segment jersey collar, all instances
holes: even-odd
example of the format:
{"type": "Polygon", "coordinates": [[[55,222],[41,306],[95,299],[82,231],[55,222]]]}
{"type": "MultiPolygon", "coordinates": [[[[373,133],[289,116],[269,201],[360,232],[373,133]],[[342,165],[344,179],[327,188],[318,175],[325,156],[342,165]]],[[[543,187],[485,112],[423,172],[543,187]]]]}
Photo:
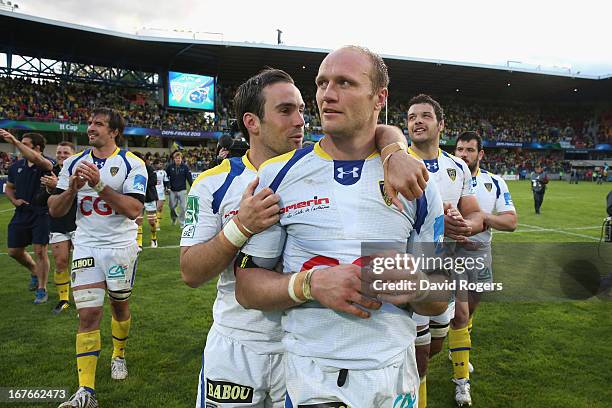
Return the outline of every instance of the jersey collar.
{"type": "MultiPolygon", "coordinates": [[[[315,154],[324,159],[327,160],[333,161],[334,159],[326,152],[323,149],[320,145],[320,142],[316,142],[314,146],[314,150],[315,154]]],[[[377,151],[375,151],[369,155],[366,159],[367,160],[380,156],[380,153],[377,151]]]]}
{"type": "MultiPolygon", "coordinates": [[[[411,146],[408,149],[408,153],[414,157],[420,159],[420,160],[424,160],[413,150],[411,146]]],[[[438,148],[438,155],[433,159],[430,160],[437,160],[441,154],[441,150],[442,149],[438,148]]]]}
{"type": "MultiPolygon", "coordinates": [[[[108,157],[104,159],[109,159],[115,156],[120,152],[120,148],[118,147],[116,147],[115,151],[108,157]]],[[[93,157],[93,149],[94,148],[90,149],[89,154],[90,157],[93,157]]]]}
{"type": "Polygon", "coordinates": [[[249,160],[248,157],[249,150],[247,150],[247,151],[242,157],[242,161],[246,168],[255,172],[257,172],[257,170],[252,164],[249,160]]]}

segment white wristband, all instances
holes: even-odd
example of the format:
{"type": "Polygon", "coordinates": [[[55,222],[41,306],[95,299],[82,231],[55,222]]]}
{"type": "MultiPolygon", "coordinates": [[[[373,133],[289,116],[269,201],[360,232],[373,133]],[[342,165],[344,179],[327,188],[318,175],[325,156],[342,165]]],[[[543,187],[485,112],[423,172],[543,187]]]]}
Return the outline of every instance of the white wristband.
{"type": "Polygon", "coordinates": [[[104,189],[105,185],[102,180],[99,180],[99,181],[96,185],[92,187],[95,192],[99,193],[104,189]]]}
{"type": "Polygon", "coordinates": [[[248,239],[248,237],[242,233],[238,227],[233,217],[225,226],[222,230],[225,236],[235,247],[240,248],[245,244],[248,239]]]}
{"type": "Polygon", "coordinates": [[[298,273],[293,273],[291,276],[288,287],[288,292],[291,299],[295,302],[299,304],[306,302],[303,300],[299,299],[295,293],[294,288],[295,281],[297,277],[298,273]]]}

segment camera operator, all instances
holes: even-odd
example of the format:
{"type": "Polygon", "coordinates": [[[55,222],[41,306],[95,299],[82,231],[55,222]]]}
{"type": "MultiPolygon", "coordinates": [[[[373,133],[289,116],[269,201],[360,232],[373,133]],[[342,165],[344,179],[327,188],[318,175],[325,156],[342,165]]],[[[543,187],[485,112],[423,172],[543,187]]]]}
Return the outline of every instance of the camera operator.
{"type": "Polygon", "coordinates": [[[531,173],[531,183],[534,200],[535,214],[539,215],[541,206],[543,202],[546,188],[546,184],[548,184],[548,178],[542,167],[538,164],[535,168],[535,172],[531,173]]]}

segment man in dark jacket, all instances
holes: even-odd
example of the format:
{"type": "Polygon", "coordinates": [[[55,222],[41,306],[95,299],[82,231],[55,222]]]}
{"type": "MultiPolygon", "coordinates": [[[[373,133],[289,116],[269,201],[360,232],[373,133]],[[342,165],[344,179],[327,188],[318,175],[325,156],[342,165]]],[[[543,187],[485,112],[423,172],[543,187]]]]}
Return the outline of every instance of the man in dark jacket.
{"type": "Polygon", "coordinates": [[[541,206],[543,202],[546,186],[548,183],[548,179],[546,174],[540,165],[537,165],[535,169],[531,176],[531,181],[532,189],[534,200],[535,213],[539,215],[541,206]]]}
{"type": "Polygon", "coordinates": [[[172,153],[173,163],[167,166],[166,171],[169,181],[170,190],[169,201],[172,223],[175,225],[178,219],[181,229],[184,225],[186,204],[187,184],[191,187],[192,181],[191,171],[188,166],[182,162],[182,154],[178,150],[172,153]]]}

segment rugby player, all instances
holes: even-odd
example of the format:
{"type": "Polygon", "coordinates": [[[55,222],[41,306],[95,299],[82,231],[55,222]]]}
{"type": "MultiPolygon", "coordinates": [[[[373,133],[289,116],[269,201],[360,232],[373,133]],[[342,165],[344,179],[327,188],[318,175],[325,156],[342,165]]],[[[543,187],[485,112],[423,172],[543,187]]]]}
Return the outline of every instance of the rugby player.
{"type": "Polygon", "coordinates": [[[163,217],[163,210],[165,199],[165,193],[166,187],[169,183],[169,179],[166,172],[163,168],[163,163],[158,159],[154,163],[157,180],[156,186],[158,198],[157,203],[157,211],[156,215],[157,219],[157,231],[160,231],[161,221],[163,217]]]}
{"type": "MultiPolygon", "coordinates": [[[[428,95],[421,94],[411,99],[407,115],[408,131],[412,144],[409,150],[415,156],[423,160],[431,175],[435,180],[445,206],[445,242],[453,241],[462,242],[466,241],[468,237],[483,230],[483,217],[471,184],[471,175],[466,165],[462,160],[443,151],[439,147],[440,134],[444,128],[444,113],[440,104],[428,95]]],[[[421,381],[419,407],[425,407],[427,402],[426,374],[429,359],[441,350],[443,341],[448,333],[453,365],[453,380],[456,384],[455,399],[459,405],[471,405],[471,399],[469,377],[469,360],[470,338],[467,327],[468,321],[468,305],[467,300],[458,295],[454,303],[450,305],[443,314],[430,317],[417,314],[413,316],[417,324],[418,337],[416,343],[416,351],[421,381]]]]}
{"type": "MultiPolygon", "coordinates": [[[[220,274],[217,297],[213,311],[214,323],[207,337],[199,383],[196,407],[213,405],[227,407],[237,406],[284,407],[285,389],[281,338],[283,333],[280,323],[280,313],[265,313],[255,310],[246,310],[237,303],[234,292],[235,284],[233,261],[237,253],[249,236],[265,229],[279,220],[278,196],[269,189],[263,189],[254,195],[258,182],[256,171],[265,160],[301,147],[304,128],[303,110],[304,102],[291,77],[282,70],[267,69],[252,77],[239,87],[234,99],[234,105],[242,134],[249,140],[250,148],[244,156],[223,160],[221,164],[201,174],[196,180],[188,195],[186,221],[181,240],[181,271],[183,280],[190,286],[197,287],[220,274]]],[[[399,175],[394,180],[403,182],[397,190],[418,191],[425,180],[426,171],[420,162],[412,159],[405,153],[395,155],[390,172],[399,175]],[[399,172],[412,179],[415,185],[406,184],[399,172]]],[[[377,137],[384,146],[403,139],[400,131],[380,125],[377,137]]]]}
{"type": "Polygon", "coordinates": [[[52,159],[47,158],[43,154],[46,142],[43,136],[37,133],[25,133],[20,141],[7,131],[0,129],[0,138],[13,145],[20,151],[23,158],[10,165],[6,187],[6,194],[10,201],[15,207],[15,212],[8,226],[8,255],[14,259],[29,270],[31,274],[29,289],[36,290],[34,304],[41,304],[47,302],[48,296],[46,288],[49,268],[49,261],[47,251],[49,239],[49,219],[48,210],[45,200],[40,201],[41,185],[41,177],[52,170],[54,164],[52,159]],[[36,260],[35,262],[25,248],[32,244],[36,260]]]}
{"type": "MultiPolygon", "coordinates": [[[[58,218],[50,217],[50,236],[49,241],[55,265],[54,282],[58,293],[59,299],[58,304],[53,308],[53,313],[57,315],[69,307],[70,274],[68,270],[68,266],[72,247],[72,241],[76,227],[75,219],[76,217],[76,199],[67,214],[58,218]]],[[[47,194],[50,195],[54,193],[57,186],[58,178],[63,164],[66,159],[75,154],[74,144],[67,141],[61,141],[56,148],[56,164],[53,169],[53,172],[48,175],[41,177],[41,182],[45,187],[47,194]]]]}
{"type": "Polygon", "coordinates": [[[79,313],[79,326],[76,338],[76,353],[79,387],[74,395],[59,407],[82,407],[93,408],[98,406],[95,390],[95,377],[97,362],[101,347],[100,325],[105,294],[108,293],[112,312],[111,329],[113,340],[113,351],[111,361],[111,377],[118,380],[126,378],[125,348],[131,323],[131,317],[128,301],[132,291],[137,263],[138,247],[136,243],[137,226],[134,221],[142,212],[147,180],[147,174],[144,162],[131,153],[118,148],[125,124],[124,120],[116,110],[100,108],[92,112],[87,130],[91,147],[67,159],[60,173],[56,194],[49,198],[50,214],[56,217],[65,216],[76,197],[77,210],[71,278],[74,301],[79,313]]]}
{"type": "MultiPolygon", "coordinates": [[[[482,269],[469,271],[469,282],[488,284],[493,283],[492,272],[492,254],[491,250],[492,234],[491,229],[510,232],[515,231],[517,224],[517,214],[506,182],[500,177],[480,168],[480,163],[484,156],[481,137],[477,132],[467,131],[458,136],[456,142],[455,155],[466,162],[472,176],[472,185],[476,191],[476,196],[480,207],[484,214],[484,231],[469,238],[469,242],[458,247],[458,256],[471,257],[480,257],[486,260],[486,267],[482,269]]],[[[468,332],[472,333],[473,316],[481,298],[481,292],[468,290],[469,313],[468,332]]]]}
{"type": "MultiPolygon", "coordinates": [[[[380,158],[375,145],[375,129],[379,113],[386,101],[388,78],[386,66],[379,56],[363,48],[350,46],[330,53],[321,64],[317,78],[317,101],[325,136],[319,143],[269,160],[262,164],[258,172],[260,192],[270,190],[280,195],[280,222],[251,238],[236,260],[236,298],[245,308],[272,311],[284,310],[282,325],[285,332],[287,406],[337,407],[346,405],[359,407],[392,406],[399,398],[402,406],[409,406],[417,399],[418,375],[411,341],[417,335],[408,311],[369,296],[368,283],[359,266],[368,261],[362,257],[361,243],[369,241],[393,241],[403,252],[413,229],[419,230],[423,239],[443,238],[443,207],[437,190],[428,184],[421,198],[410,202],[399,196],[403,211],[386,200],[381,187],[386,162],[397,153],[406,154],[400,144],[383,149],[384,157],[380,158]],[[273,270],[282,254],[281,273],[273,270]]],[[[445,302],[414,302],[422,293],[416,291],[401,295],[388,294],[387,299],[403,304],[413,301],[412,306],[424,313],[439,313],[444,310],[445,302]]]]}

